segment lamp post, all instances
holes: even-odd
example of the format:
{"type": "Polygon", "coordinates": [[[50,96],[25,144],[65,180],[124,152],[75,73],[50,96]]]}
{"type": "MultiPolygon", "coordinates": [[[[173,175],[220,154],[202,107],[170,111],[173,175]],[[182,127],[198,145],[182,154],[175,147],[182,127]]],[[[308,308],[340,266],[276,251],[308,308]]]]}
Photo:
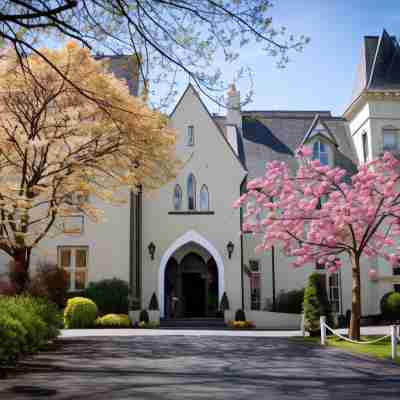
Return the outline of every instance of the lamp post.
{"type": "Polygon", "coordinates": [[[148,250],[152,261],[153,259],[154,261],[154,256],[156,248],[155,244],[152,242],[151,241],[149,245],[148,246],[148,250]]]}
{"type": "Polygon", "coordinates": [[[234,250],[234,243],[233,245],[232,241],[229,241],[227,245],[228,257],[230,260],[232,255],[232,254],[234,250]]]}

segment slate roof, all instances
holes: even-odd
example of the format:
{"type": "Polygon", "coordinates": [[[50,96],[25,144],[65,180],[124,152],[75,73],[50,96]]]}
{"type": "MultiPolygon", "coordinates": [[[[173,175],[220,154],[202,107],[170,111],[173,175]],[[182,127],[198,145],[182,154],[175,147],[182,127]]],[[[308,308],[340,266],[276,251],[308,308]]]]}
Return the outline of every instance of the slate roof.
{"type": "MultiPolygon", "coordinates": [[[[340,117],[333,117],[329,111],[242,111],[242,118],[243,133],[239,135],[242,142],[243,149],[239,149],[239,156],[246,167],[250,179],[265,174],[265,163],[274,160],[287,162],[294,171],[298,165],[294,157],[294,152],[301,144],[317,115],[334,137],[338,145],[335,151],[335,157],[336,165],[347,170],[350,176],[356,171],[357,157],[344,119],[340,117]]],[[[216,123],[222,126],[226,120],[223,116],[213,116],[216,123]]]]}
{"type": "Polygon", "coordinates": [[[355,81],[352,94],[352,102],[361,94],[363,90],[381,90],[400,89],[400,47],[395,37],[389,35],[384,29],[381,36],[366,36],[363,43],[360,62],[357,69],[355,81]]]}

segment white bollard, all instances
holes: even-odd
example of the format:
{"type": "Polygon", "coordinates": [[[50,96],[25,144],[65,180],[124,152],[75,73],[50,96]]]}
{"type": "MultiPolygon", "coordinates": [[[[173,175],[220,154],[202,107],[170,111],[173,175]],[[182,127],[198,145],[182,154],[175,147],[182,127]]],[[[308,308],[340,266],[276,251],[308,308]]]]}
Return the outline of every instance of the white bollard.
{"type": "Polygon", "coordinates": [[[326,341],[326,329],[325,325],[326,321],[326,317],[325,316],[321,316],[320,319],[321,338],[321,345],[325,345],[326,341]]]}
{"type": "Polygon", "coordinates": [[[397,327],[393,325],[391,327],[391,355],[393,360],[395,360],[397,356],[397,327]]]}

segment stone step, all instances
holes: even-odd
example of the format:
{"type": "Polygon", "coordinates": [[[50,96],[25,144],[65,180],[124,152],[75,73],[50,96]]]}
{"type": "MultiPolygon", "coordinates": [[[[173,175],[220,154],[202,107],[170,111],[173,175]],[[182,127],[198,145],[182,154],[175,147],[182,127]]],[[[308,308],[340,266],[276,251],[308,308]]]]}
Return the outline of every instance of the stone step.
{"type": "Polygon", "coordinates": [[[225,328],[224,318],[179,318],[175,319],[165,318],[160,320],[160,327],[163,328],[225,328]]]}

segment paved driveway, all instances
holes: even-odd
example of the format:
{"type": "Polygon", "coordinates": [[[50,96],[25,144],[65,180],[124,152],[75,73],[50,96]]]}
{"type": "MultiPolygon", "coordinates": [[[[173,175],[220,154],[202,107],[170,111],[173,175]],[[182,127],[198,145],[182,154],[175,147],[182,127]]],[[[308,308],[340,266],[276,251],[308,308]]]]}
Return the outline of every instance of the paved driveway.
{"type": "Polygon", "coordinates": [[[0,381],[0,399],[67,399],[102,400],[120,399],[151,400],[182,399],[247,399],[301,400],[320,399],[339,400],[356,399],[400,399],[400,369],[387,361],[379,361],[344,353],[337,349],[301,344],[292,339],[263,337],[163,336],[132,336],[128,337],[105,337],[63,338],[53,345],[51,349],[25,362],[16,373],[0,381]]]}

